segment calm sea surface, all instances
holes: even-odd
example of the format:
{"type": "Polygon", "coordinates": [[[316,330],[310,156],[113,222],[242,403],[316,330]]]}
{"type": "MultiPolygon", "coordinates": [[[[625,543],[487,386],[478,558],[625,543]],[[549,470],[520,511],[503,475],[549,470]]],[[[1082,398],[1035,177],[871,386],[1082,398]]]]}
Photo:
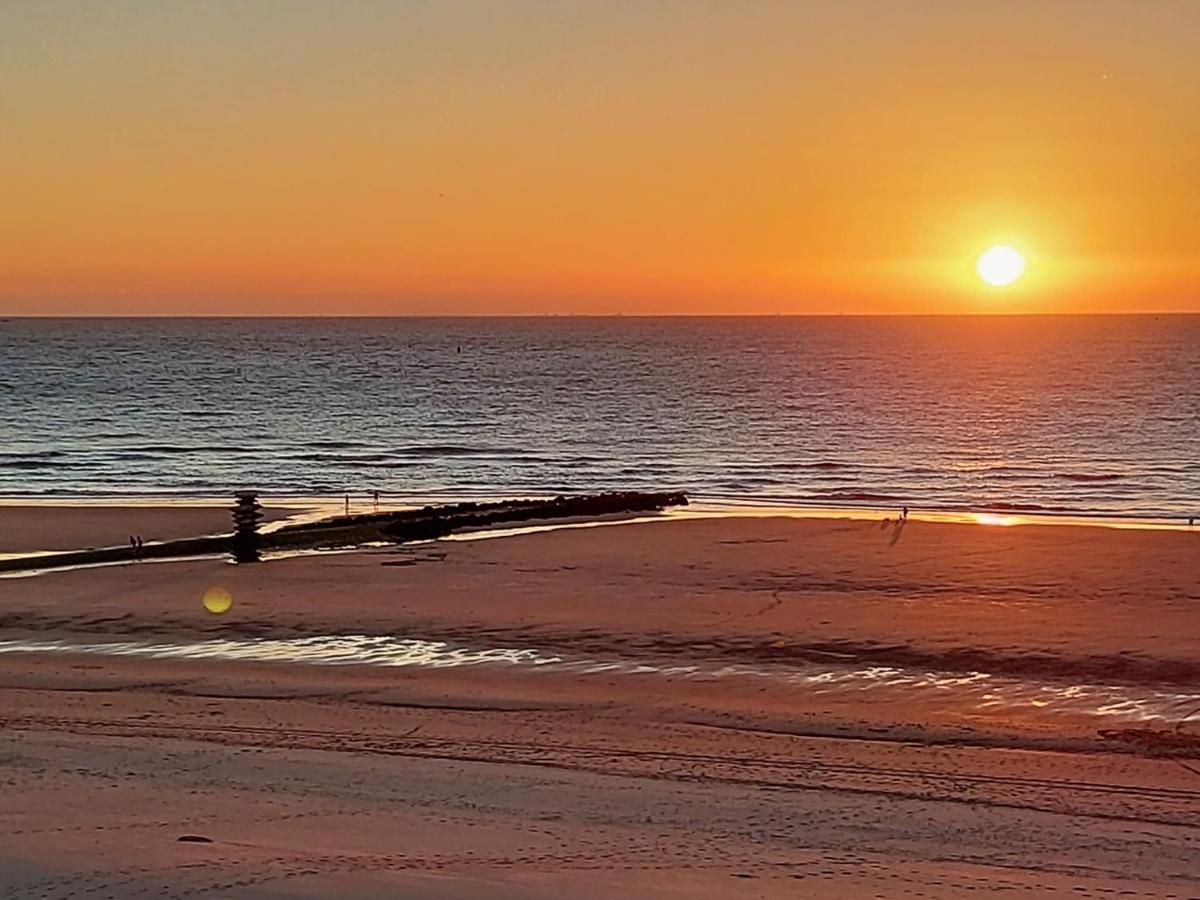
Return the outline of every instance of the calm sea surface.
{"type": "Polygon", "coordinates": [[[0,495],[223,495],[239,485],[290,495],[381,492],[412,497],[537,494],[617,488],[680,488],[704,497],[844,505],[971,506],[1162,515],[1200,514],[1200,317],[636,319],[0,320],[0,495]]]}

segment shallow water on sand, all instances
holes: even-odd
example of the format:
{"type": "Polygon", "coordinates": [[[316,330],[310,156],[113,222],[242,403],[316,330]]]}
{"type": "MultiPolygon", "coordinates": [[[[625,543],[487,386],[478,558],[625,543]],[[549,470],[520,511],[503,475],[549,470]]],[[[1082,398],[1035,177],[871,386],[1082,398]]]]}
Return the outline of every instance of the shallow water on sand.
{"type": "Polygon", "coordinates": [[[960,506],[1186,516],[1199,512],[1200,316],[1136,317],[356,320],[14,320],[0,326],[0,496],[223,495],[238,485],[289,495],[488,496],[622,488],[684,489],[696,496],[826,504],[960,506]]]}
{"type": "Polygon", "coordinates": [[[790,686],[814,696],[884,694],[890,697],[941,695],[958,706],[993,712],[1015,711],[1051,716],[1056,712],[1087,715],[1113,723],[1176,723],[1200,702],[1200,693],[1177,692],[1145,686],[1083,684],[1015,678],[982,672],[936,672],[889,666],[790,665],[786,663],[726,664],[709,660],[692,661],[580,657],[552,654],[529,648],[470,649],[445,642],[362,635],[333,635],[290,639],[231,639],[188,642],[33,640],[0,640],[0,653],[69,653],[161,659],[216,660],[323,665],[353,665],[444,668],[501,665],[575,673],[705,680],[760,679],[790,686]]]}

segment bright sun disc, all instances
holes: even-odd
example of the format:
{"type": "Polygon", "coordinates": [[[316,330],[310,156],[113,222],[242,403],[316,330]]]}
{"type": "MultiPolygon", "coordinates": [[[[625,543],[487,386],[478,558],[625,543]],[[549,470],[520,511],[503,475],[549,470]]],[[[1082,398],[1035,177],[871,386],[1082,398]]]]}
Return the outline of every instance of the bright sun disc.
{"type": "Polygon", "coordinates": [[[1018,251],[1009,246],[997,245],[989,248],[981,254],[976,263],[977,272],[982,280],[992,286],[1004,286],[1012,284],[1022,276],[1026,265],[1024,258],[1018,251]]]}

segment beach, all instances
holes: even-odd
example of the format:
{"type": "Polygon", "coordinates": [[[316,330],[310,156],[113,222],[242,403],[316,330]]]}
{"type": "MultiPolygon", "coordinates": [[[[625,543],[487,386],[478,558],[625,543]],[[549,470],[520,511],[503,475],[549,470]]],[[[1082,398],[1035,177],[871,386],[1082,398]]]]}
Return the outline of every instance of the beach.
{"type": "MultiPolygon", "coordinates": [[[[228,505],[175,503],[99,503],[87,505],[68,504],[64,505],[25,503],[0,504],[0,554],[9,554],[119,546],[127,545],[130,536],[136,535],[148,542],[231,532],[232,528],[228,505]]],[[[297,510],[277,508],[264,509],[263,522],[275,521],[296,514],[297,510]]]]}
{"type": "Polygon", "coordinates": [[[618,524],[287,558],[236,568],[218,559],[123,565],[0,579],[0,710],[6,785],[0,800],[0,896],[323,897],[333,894],[372,897],[962,896],[971,892],[1161,897],[1200,896],[1200,778],[1196,634],[1200,537],[1196,532],[771,517],[713,517],[618,524]],[[230,610],[215,616],[200,603],[206,589],[220,586],[234,598],[230,610]]]}

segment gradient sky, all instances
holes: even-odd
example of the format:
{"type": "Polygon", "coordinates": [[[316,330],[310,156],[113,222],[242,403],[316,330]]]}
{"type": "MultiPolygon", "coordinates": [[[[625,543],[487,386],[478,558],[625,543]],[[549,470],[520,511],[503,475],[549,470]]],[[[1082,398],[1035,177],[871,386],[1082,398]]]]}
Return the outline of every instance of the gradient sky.
{"type": "Polygon", "coordinates": [[[423,0],[205,0],[8,0],[0,6],[0,314],[820,313],[1200,310],[1200,3],[1195,0],[911,0],[830,0],[826,2],[423,0]],[[985,289],[974,276],[973,258],[992,241],[1012,242],[1031,258],[1027,279],[1005,290],[985,289]]]}

